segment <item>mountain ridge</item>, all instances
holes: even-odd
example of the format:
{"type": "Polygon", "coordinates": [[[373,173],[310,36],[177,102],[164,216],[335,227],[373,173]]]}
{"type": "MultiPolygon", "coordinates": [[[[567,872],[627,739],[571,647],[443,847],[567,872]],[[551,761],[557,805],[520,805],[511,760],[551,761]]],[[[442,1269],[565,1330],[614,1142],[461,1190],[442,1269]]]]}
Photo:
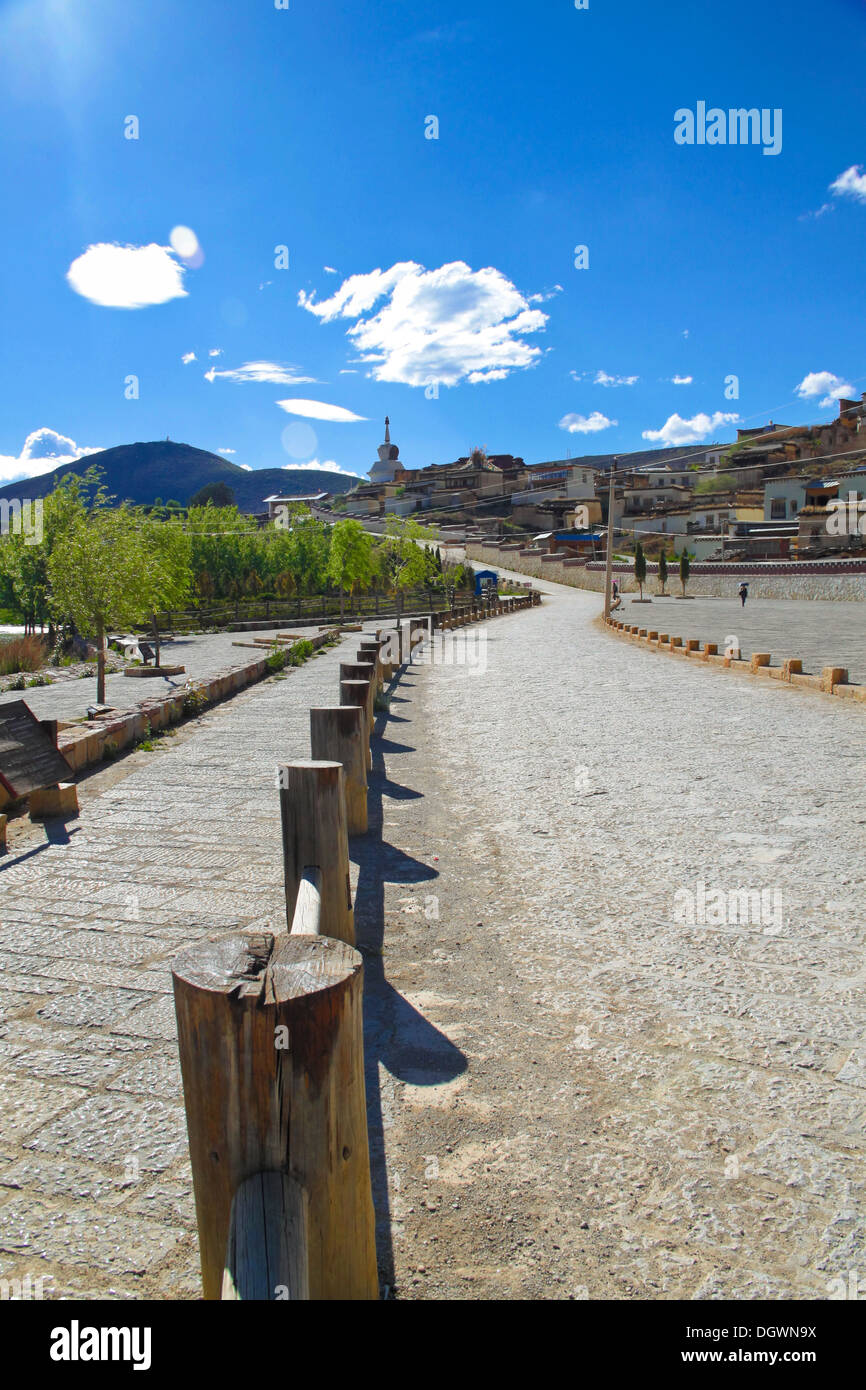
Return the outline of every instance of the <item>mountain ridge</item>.
{"type": "Polygon", "coordinates": [[[265,498],[272,494],[299,495],[323,491],[334,493],[345,490],[363,481],[358,477],[322,469],[266,468],[251,471],[206,450],[169,440],[119,445],[60,465],[51,471],[34,478],[19,480],[0,487],[0,499],[26,496],[32,500],[49,494],[58,480],[70,474],[81,474],[93,464],[103,468],[105,488],[119,501],[128,500],[137,504],[151,504],[159,497],[164,503],[173,498],[184,505],[206,484],[223,481],[233,488],[239,511],[250,513],[267,511],[265,498]]]}

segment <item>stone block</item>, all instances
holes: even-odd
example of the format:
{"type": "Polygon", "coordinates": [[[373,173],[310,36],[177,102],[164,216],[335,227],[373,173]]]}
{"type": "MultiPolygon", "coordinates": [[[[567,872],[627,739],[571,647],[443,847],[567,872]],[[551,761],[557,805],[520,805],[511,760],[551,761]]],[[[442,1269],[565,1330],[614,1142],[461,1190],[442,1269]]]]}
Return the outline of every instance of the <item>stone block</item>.
{"type": "Polygon", "coordinates": [[[755,672],[762,667],[767,667],[770,665],[771,655],[768,653],[753,653],[750,660],[750,671],[755,672]]]}
{"type": "Polygon", "coordinates": [[[802,674],[802,660],[797,658],[790,658],[783,661],[781,670],[782,672],[781,679],[790,682],[792,674],[802,674]]]}
{"type": "Polygon", "coordinates": [[[832,694],[835,685],[848,685],[848,672],[846,668],[831,666],[827,666],[822,669],[821,678],[821,689],[832,694]]]}
{"type": "Polygon", "coordinates": [[[54,786],[31,792],[29,798],[29,812],[31,820],[52,816],[73,817],[79,815],[79,810],[76,785],[72,783],[61,783],[54,786]]]}
{"type": "Polygon", "coordinates": [[[696,639],[686,639],[685,648],[687,654],[700,651],[700,642],[696,639]]]}

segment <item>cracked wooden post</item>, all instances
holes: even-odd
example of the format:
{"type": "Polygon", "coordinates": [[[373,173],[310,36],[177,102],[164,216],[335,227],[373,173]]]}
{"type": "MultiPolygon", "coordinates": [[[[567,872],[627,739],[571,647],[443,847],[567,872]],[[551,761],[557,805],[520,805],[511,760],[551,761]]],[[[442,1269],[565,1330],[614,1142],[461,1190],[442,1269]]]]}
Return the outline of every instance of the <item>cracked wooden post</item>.
{"type": "Polygon", "coordinates": [[[300,881],[307,866],[317,866],[321,872],[321,934],[354,945],[354,924],[349,872],[347,824],[343,767],[339,761],[309,760],[279,766],[279,779],[287,927],[291,931],[300,881]]]}
{"type": "MultiPolygon", "coordinates": [[[[375,720],[375,701],[376,691],[374,667],[369,663],[340,663],[339,676],[341,689],[340,704],[349,702],[343,698],[342,688],[344,683],[351,682],[365,681],[367,686],[363,702],[356,697],[351,703],[364,703],[368,740],[372,739],[375,720]]],[[[371,754],[367,763],[369,769],[372,765],[371,754]]]]}
{"type": "Polygon", "coordinates": [[[311,757],[316,760],[331,760],[339,762],[343,765],[348,835],[366,834],[368,828],[366,712],[362,705],[341,705],[334,707],[314,708],[310,710],[311,757]]]}
{"type": "Polygon", "coordinates": [[[340,703],[344,706],[361,706],[363,713],[364,730],[363,741],[364,753],[367,771],[372,768],[371,735],[372,731],[372,721],[369,711],[370,680],[340,680],[340,703]]]}
{"type": "Polygon", "coordinates": [[[279,936],[266,931],[201,941],[175,959],[172,974],[205,1299],[246,1298],[377,1299],[378,1291],[363,1065],[361,956],[350,945],[321,936],[279,936]]]}

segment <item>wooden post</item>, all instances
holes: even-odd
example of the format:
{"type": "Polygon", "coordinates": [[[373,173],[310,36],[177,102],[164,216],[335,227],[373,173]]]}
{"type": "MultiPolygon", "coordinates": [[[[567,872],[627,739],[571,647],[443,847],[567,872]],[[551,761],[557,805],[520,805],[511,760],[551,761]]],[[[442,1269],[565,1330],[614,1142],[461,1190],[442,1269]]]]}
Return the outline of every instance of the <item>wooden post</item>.
{"type": "Polygon", "coordinates": [[[281,1300],[304,1301],[309,1299],[308,1206],[306,1194],[299,1184],[282,1172],[262,1172],[243,1181],[236,1191],[231,1205],[229,1233],[221,1292],[223,1301],[271,1301],[280,1294],[281,1300]]]}
{"type": "Polygon", "coordinates": [[[340,680],[340,703],[344,706],[351,706],[358,705],[363,709],[364,727],[364,737],[363,741],[366,766],[368,770],[372,768],[372,758],[370,741],[372,732],[372,716],[370,712],[370,680],[340,680]]]}
{"type": "Polygon", "coordinates": [[[309,760],[280,766],[279,775],[287,928],[291,930],[299,887],[305,868],[313,864],[320,869],[322,877],[321,934],[354,945],[354,925],[349,873],[347,827],[343,767],[338,761],[309,760]]]}
{"type": "Polygon", "coordinates": [[[358,663],[372,663],[374,668],[377,694],[382,691],[384,682],[378,644],[362,643],[357,653],[356,659],[358,663]]]}
{"type": "Polygon", "coordinates": [[[318,867],[308,866],[304,871],[299,884],[294,913],[290,929],[291,935],[321,935],[321,892],[322,876],[318,867]]]}
{"type": "Polygon", "coordinates": [[[292,1255],[286,1282],[303,1288],[303,1270],[306,1265],[310,1299],[376,1299],[378,1291],[364,1084],[362,1022],[362,959],[350,945],[319,936],[280,936],[262,932],[200,941],[177,957],[172,973],[205,1299],[220,1299],[225,1267],[239,1296],[286,1298],[284,1289],[263,1284],[267,1269],[254,1279],[240,1276],[239,1230],[256,1185],[245,1191],[247,1181],[268,1174],[284,1175],[306,1195],[306,1220],[298,1197],[266,1176],[260,1180],[272,1206],[282,1203],[290,1237],[292,1224],[307,1230],[306,1259],[292,1255]],[[232,1202],[236,1199],[235,1238],[230,1244],[232,1202]]]}
{"type": "Polygon", "coordinates": [[[363,706],[342,704],[335,707],[314,708],[310,710],[311,755],[315,760],[333,760],[341,763],[344,769],[348,835],[366,834],[368,828],[366,711],[363,706]]]}

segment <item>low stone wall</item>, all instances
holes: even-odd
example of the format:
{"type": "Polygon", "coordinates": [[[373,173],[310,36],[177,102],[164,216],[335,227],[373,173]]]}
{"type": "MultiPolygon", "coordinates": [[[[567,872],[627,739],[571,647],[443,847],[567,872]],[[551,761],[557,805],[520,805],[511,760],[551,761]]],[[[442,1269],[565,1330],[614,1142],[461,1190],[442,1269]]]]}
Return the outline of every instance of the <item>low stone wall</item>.
{"type": "MultiPolygon", "coordinates": [[[[146,698],[129,710],[110,714],[79,724],[59,726],[58,747],[75,772],[104,761],[106,754],[113,756],[145,737],[148,731],[157,732],[172,724],[176,724],[231,696],[269,674],[268,655],[264,653],[260,658],[219,672],[205,679],[189,681],[187,687],[166,696],[146,698]]],[[[318,650],[334,633],[328,629],[306,639],[318,650]]]]}
{"type": "MultiPolygon", "coordinates": [[[[858,561],[817,561],[781,564],[753,562],[722,564],[693,562],[686,591],[696,597],[735,597],[738,584],[743,578],[749,583],[750,597],[757,598],[854,601],[866,600],[866,563],[858,561]]],[[[604,564],[577,558],[566,558],[537,550],[488,543],[468,542],[465,550],[469,559],[493,567],[497,565],[531,576],[601,593],[605,586],[604,564]]],[[[639,592],[630,564],[618,563],[613,566],[613,572],[622,593],[639,592]]],[[[657,585],[656,564],[648,562],[645,590],[651,596],[657,585]]],[[[675,563],[670,563],[667,590],[674,594],[681,592],[675,563]]]]}
{"type": "Polygon", "coordinates": [[[679,658],[719,666],[738,674],[767,678],[783,683],[802,686],[821,693],[866,704],[866,686],[848,682],[848,670],[841,666],[825,666],[819,674],[804,673],[801,660],[793,657],[784,659],[780,665],[772,666],[770,653],[753,653],[748,660],[719,652],[716,643],[702,643],[697,639],[685,639],[653,628],[642,627],[613,618],[604,619],[606,629],[612,634],[679,658]]]}

